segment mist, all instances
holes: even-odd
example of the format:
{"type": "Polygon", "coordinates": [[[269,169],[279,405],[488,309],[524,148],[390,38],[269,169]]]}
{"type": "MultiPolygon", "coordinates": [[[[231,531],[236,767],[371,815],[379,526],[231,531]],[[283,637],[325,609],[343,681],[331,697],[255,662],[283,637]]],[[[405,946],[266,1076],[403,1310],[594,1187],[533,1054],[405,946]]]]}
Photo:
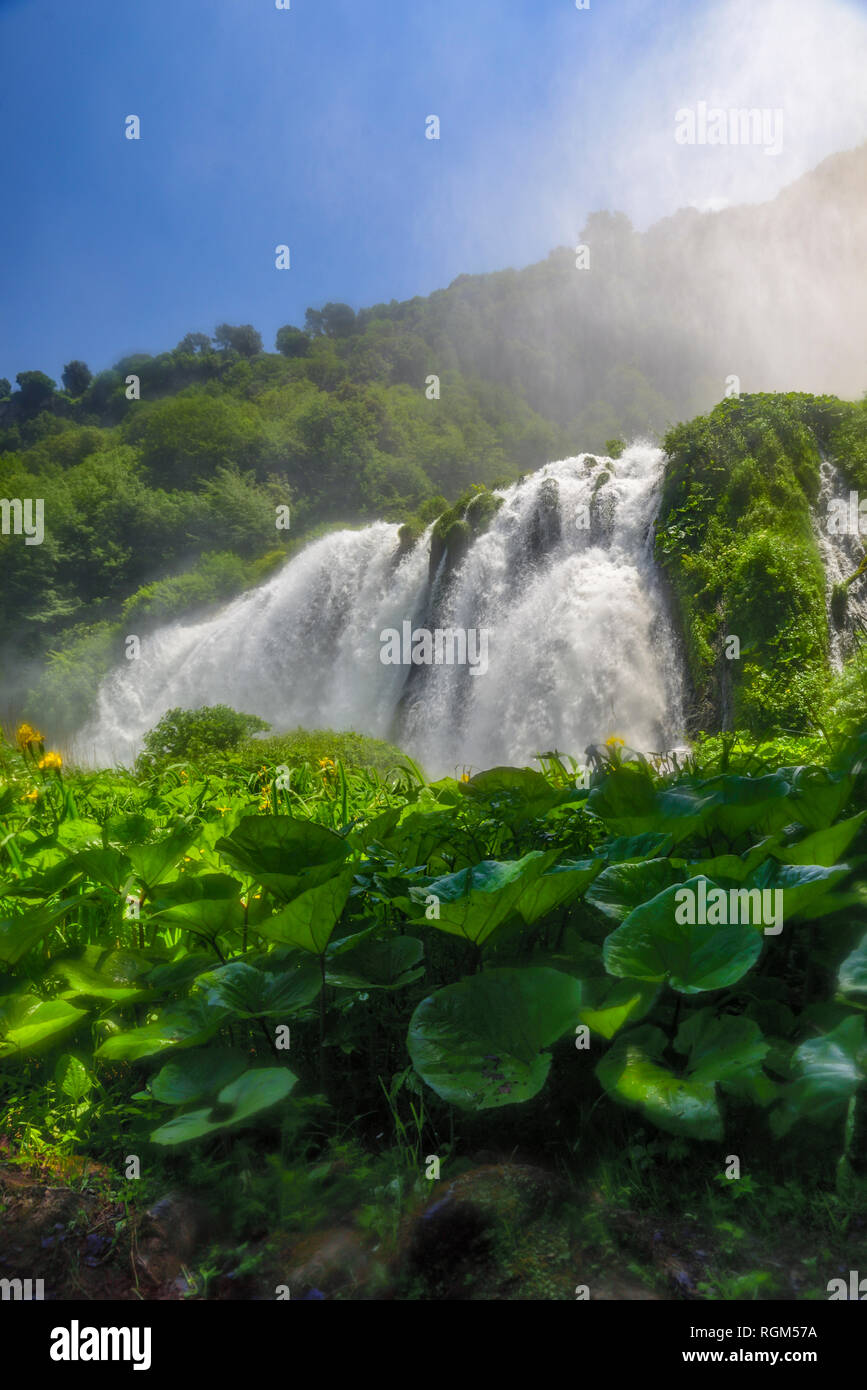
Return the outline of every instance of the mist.
{"type": "MultiPolygon", "coordinates": [[[[564,279],[559,291],[577,320],[592,319],[594,339],[633,335],[625,357],[650,375],[667,399],[666,423],[721,398],[728,376],[738,377],[741,390],[804,390],[856,397],[867,388],[867,359],[862,332],[867,296],[863,267],[867,242],[867,88],[867,11],[838,0],[753,3],[730,0],[685,16],[644,2],[620,8],[616,27],[592,8],[573,16],[582,38],[565,47],[548,91],[539,94],[539,116],[523,130],[505,114],[506,134],[495,150],[478,148],[472,166],[446,180],[435,229],[467,272],[536,260],[552,248],[590,244],[590,272],[582,289],[564,279]],[[702,104],[710,111],[767,113],[779,127],[771,143],[677,143],[677,116],[702,104]],[[625,214],[638,235],[594,258],[592,215],[603,210],[625,214]],[[609,277],[608,289],[588,285],[594,275],[609,277]],[[652,327],[652,352],[641,349],[652,327]]],[[[538,314],[535,330],[560,350],[564,346],[561,324],[547,329],[538,314]]],[[[465,51],[464,69],[485,65],[481,48],[465,51]]],[[[438,38],[443,49],[458,42],[458,25],[438,38]]],[[[563,371],[574,377],[577,363],[566,352],[563,371]]],[[[419,212],[419,229],[430,226],[430,208],[419,212]]],[[[512,326],[503,319],[497,330],[513,337],[512,326]]],[[[641,424],[659,430],[660,415],[641,424]]]]}

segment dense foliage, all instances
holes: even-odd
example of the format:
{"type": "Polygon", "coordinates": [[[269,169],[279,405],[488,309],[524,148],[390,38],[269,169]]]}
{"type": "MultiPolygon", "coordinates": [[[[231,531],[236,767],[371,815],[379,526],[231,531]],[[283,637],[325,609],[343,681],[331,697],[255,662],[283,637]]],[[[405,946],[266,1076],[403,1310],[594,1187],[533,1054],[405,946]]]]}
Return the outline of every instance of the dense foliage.
{"type": "Polygon", "coordinates": [[[139,625],[224,599],[254,582],[322,526],[436,514],[469,486],[516,478],[521,471],[576,448],[579,441],[541,417],[506,388],[464,376],[439,360],[424,339],[372,317],[367,324],[353,321],[302,334],[304,353],[270,353],[223,330],[219,347],[203,334],[189,335],[173,352],[129,358],[95,377],[76,398],[37,372],[39,390],[29,381],[0,404],[0,493],[7,498],[42,498],[45,506],[45,539],[31,548],[13,536],[1,536],[0,647],[15,646],[17,657],[40,657],[47,648],[71,651],[92,641],[94,623],[119,619],[139,625]],[[441,376],[440,400],[428,400],[424,381],[431,371],[441,376]],[[289,507],[292,529],[277,528],[275,508],[289,507]],[[137,377],[140,399],[127,399],[127,377],[137,377]]]}
{"type": "Polygon", "coordinates": [[[455,1116],[484,1118],[488,1134],[519,1105],[529,1107],[524,1133],[567,1144],[584,1126],[605,1127],[620,1111],[685,1142],[733,1153],[796,1131],[803,1155],[817,1142],[839,1162],[837,1181],[846,1191],[863,1180],[867,1049],[864,1019],[867,947],[861,860],[865,846],[865,732],[843,744],[828,764],[779,765],[773,754],[704,744],[686,764],[652,767],[611,740],[597,755],[591,788],[577,788],[567,759],[544,758],[541,771],[506,768],[428,784],[415,766],[398,762],[385,775],[327,758],[249,773],[228,755],[204,777],[194,762],[137,778],[107,773],[69,776],[34,728],[21,726],[17,750],[3,748],[0,1081],[14,1138],[25,1147],[62,1140],[115,1163],[120,1152],[193,1151],[251,1128],[294,1137],[325,1112],[331,1128],[382,1114],[405,1084],[419,1100],[417,1152],[449,1152],[455,1116]],[[682,924],[674,908],[678,888],[782,893],[781,930],[768,934],[754,921],[682,924]]]}
{"type": "Polygon", "coordinates": [[[791,730],[816,727],[829,677],[825,577],[812,520],[819,492],[819,466],[823,456],[836,463],[845,482],[858,487],[867,440],[867,401],[854,406],[834,398],[793,394],[749,396],[722,401],[709,415],[672,429],[663,442],[669,458],[656,538],[656,554],[670,579],[696,694],[696,726],[791,730]],[[737,660],[726,657],[726,639],[733,634],[740,641],[737,660]]]}

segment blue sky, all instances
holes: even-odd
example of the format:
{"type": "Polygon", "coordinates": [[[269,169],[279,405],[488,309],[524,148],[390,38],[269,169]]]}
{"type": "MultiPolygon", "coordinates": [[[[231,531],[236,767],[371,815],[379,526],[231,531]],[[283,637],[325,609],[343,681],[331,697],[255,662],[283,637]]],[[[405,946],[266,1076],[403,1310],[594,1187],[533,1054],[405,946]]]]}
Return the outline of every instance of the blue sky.
{"type": "Polygon", "coordinates": [[[2,130],[4,211],[0,223],[0,376],[38,367],[58,379],[63,362],[78,356],[99,371],[126,353],[171,348],[187,331],[211,331],[219,321],[253,322],[270,346],[281,323],[302,323],[305,308],[333,298],[360,305],[431,292],[460,274],[526,264],[577,238],[588,211],[622,208],[640,227],[688,202],[702,207],[767,197],[836,148],[849,148],[867,136],[863,91],[867,7],[844,0],[761,0],[700,1],[594,0],[586,11],[565,0],[291,0],[290,11],[277,11],[273,0],[86,0],[0,0],[0,126],[2,130]],[[675,108],[702,99],[786,108],[787,144],[779,159],[743,149],[735,159],[676,146],[671,135],[675,108]],[[274,269],[276,244],[291,245],[292,270],[274,269]],[[128,114],[141,117],[141,141],[123,138],[128,114]],[[425,140],[425,117],[440,116],[441,140],[425,140]]]}

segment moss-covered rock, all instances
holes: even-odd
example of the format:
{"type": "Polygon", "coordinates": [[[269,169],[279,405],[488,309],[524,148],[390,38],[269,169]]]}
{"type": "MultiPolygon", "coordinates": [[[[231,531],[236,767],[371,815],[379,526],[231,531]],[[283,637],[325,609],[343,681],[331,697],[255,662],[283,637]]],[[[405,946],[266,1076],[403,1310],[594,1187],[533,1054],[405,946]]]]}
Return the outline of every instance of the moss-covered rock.
{"type": "Polygon", "coordinates": [[[693,689],[693,725],[718,729],[724,725],[724,691],[730,690],[729,719],[756,732],[809,727],[828,674],[828,634],[824,571],[812,525],[812,509],[819,495],[821,458],[839,454],[839,431],[853,408],[831,397],[763,394],[724,400],[709,415],[674,428],[664,440],[668,459],[656,534],[656,555],[667,577],[682,632],[693,689]],[[720,653],[730,635],[739,638],[740,654],[734,660],[720,653]]]}
{"type": "Polygon", "coordinates": [[[504,500],[483,487],[475,486],[437,519],[432,532],[429,574],[432,582],[438,571],[444,555],[446,559],[446,574],[450,574],[465,556],[473,540],[485,531],[504,500]]]}

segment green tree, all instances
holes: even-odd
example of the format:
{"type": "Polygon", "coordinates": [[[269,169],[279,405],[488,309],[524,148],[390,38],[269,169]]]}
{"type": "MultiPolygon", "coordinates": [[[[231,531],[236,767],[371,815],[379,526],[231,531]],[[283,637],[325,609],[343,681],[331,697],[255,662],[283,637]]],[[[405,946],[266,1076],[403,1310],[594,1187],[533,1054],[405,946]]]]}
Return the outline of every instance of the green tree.
{"type": "Polygon", "coordinates": [[[356,313],[349,305],[338,302],[328,302],[320,311],[308,307],[305,317],[305,327],[308,333],[314,336],[322,335],[334,338],[347,337],[356,329],[356,313]]]}
{"type": "Polygon", "coordinates": [[[130,415],[124,427],[127,438],[140,449],[142,459],[154,483],[186,488],[211,475],[221,466],[256,467],[266,442],[261,422],[254,407],[231,398],[192,388],[187,392],[147,405],[130,415]]]}
{"type": "Polygon", "coordinates": [[[224,323],[217,326],[214,337],[217,346],[225,350],[233,350],[243,357],[252,358],[263,351],[263,343],[260,333],[251,325],[232,326],[224,323]]]}
{"type": "Polygon", "coordinates": [[[20,389],[18,402],[23,412],[28,416],[34,416],[52,402],[56,389],[56,382],[41,371],[32,370],[18,373],[16,379],[20,389]]]}
{"type": "Polygon", "coordinates": [[[170,761],[206,758],[216,752],[221,753],[231,751],[253,732],[269,729],[269,725],[257,716],[238,712],[225,705],[217,705],[196,710],[170,709],[145,737],[143,750],[137,764],[140,771],[151,771],[170,761]]]}
{"type": "Polygon", "coordinates": [[[196,332],[187,334],[179,343],[176,352],[191,355],[206,353],[211,347],[211,338],[206,334],[196,332]]]}
{"type": "Polygon", "coordinates": [[[63,386],[68,395],[74,398],[81,397],[84,393],[92,380],[93,375],[86,363],[75,358],[64,366],[62,374],[63,386]]]}
{"type": "Polygon", "coordinates": [[[291,325],[285,325],[279,329],[276,335],[276,347],[279,353],[288,358],[306,357],[310,350],[310,335],[291,325]]]}

